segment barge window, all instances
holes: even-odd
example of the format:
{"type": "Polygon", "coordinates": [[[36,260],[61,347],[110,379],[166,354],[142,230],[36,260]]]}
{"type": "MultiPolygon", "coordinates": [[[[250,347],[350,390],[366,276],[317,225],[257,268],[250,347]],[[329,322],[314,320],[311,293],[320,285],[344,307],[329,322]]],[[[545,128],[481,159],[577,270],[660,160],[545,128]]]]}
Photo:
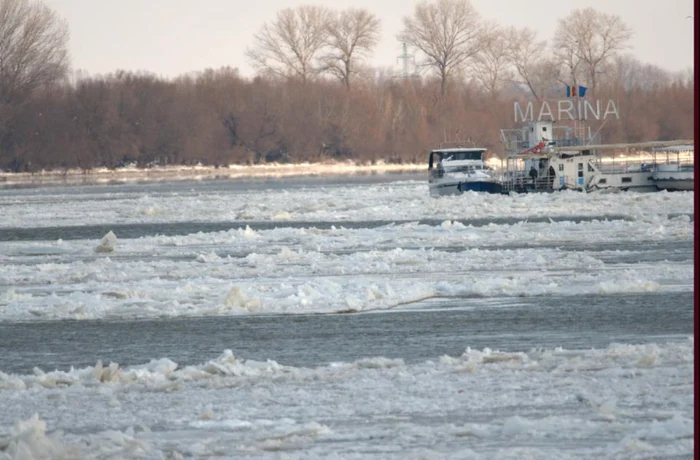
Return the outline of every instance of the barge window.
{"type": "Polygon", "coordinates": [[[630,177],[622,177],[622,183],[628,183],[632,182],[632,178],[630,177]]]}
{"type": "Polygon", "coordinates": [[[605,184],[607,183],[607,179],[605,178],[603,178],[599,180],[598,183],[599,184],[605,184]]]}
{"type": "Polygon", "coordinates": [[[559,164],[559,171],[562,172],[564,171],[564,164],[559,164]]]}

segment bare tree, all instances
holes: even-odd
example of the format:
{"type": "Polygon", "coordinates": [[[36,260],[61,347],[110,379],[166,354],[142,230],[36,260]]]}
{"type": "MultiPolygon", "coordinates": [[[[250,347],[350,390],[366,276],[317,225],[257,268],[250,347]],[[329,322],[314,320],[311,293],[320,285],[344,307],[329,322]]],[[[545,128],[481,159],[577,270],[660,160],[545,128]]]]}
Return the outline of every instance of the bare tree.
{"type": "Polygon", "coordinates": [[[262,29],[254,35],[256,44],[245,53],[259,71],[287,78],[299,78],[304,83],[318,71],[317,61],[321,49],[326,45],[327,28],[331,15],[331,11],[324,7],[304,5],[296,8],[288,8],[280,11],[272,23],[263,25],[262,29]]]}
{"type": "Polygon", "coordinates": [[[654,86],[665,87],[671,84],[672,80],[671,76],[669,72],[654,65],[650,64],[644,64],[632,55],[626,54],[615,57],[606,67],[606,81],[614,82],[620,84],[624,89],[628,90],[636,86],[640,87],[644,91],[650,91],[654,86]]]}
{"type": "Polygon", "coordinates": [[[475,57],[472,65],[474,78],[490,95],[492,98],[496,98],[503,82],[511,79],[509,71],[510,64],[509,53],[509,44],[503,31],[495,24],[490,24],[484,27],[485,32],[483,36],[483,45],[475,57]]]}
{"type": "Polygon", "coordinates": [[[327,32],[328,53],[323,59],[325,63],[324,69],[341,80],[348,90],[350,86],[351,75],[356,74],[357,70],[355,64],[358,60],[369,55],[377,44],[380,37],[380,20],[374,15],[363,9],[348,9],[335,16],[328,24],[327,32]]]}
{"type": "Polygon", "coordinates": [[[404,29],[397,37],[399,41],[404,42],[418,49],[428,57],[423,64],[432,69],[438,74],[441,82],[441,95],[444,96],[448,77],[454,72],[464,67],[476,54],[480,50],[481,40],[480,16],[469,0],[436,0],[435,4],[424,1],[416,5],[413,17],[404,17],[404,29]]]}
{"type": "Polygon", "coordinates": [[[0,101],[7,103],[20,101],[39,88],[49,86],[67,75],[69,64],[67,45],[69,35],[66,22],[42,3],[25,0],[0,0],[0,101]]]}
{"type": "Polygon", "coordinates": [[[591,92],[595,92],[597,84],[597,75],[609,60],[628,46],[628,42],[632,36],[632,30],[616,15],[612,15],[599,12],[590,7],[580,10],[574,10],[569,16],[560,20],[555,34],[554,45],[563,57],[568,60],[568,67],[572,70],[580,64],[587,78],[591,92]]]}
{"type": "Polygon", "coordinates": [[[525,85],[535,99],[539,100],[544,97],[546,89],[556,77],[558,72],[547,53],[547,40],[538,40],[536,31],[526,27],[521,29],[511,27],[505,32],[509,59],[515,71],[516,82],[525,85]]]}
{"type": "MultiPolygon", "coordinates": [[[[572,44],[571,46],[567,45],[560,46],[554,50],[554,59],[557,70],[557,80],[565,85],[572,85],[576,88],[583,77],[583,63],[576,48],[576,44],[572,44]]],[[[590,92],[593,92],[592,87],[590,92]]]]}

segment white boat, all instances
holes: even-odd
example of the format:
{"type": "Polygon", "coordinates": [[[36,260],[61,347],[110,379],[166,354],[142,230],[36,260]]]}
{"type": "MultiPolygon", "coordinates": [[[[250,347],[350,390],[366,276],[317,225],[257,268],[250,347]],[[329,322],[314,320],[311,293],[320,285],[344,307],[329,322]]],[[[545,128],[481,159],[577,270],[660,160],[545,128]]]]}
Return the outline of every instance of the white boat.
{"type": "Polygon", "coordinates": [[[583,174],[583,181],[579,180],[578,186],[585,191],[608,190],[632,191],[641,192],[651,192],[657,190],[653,177],[654,165],[650,163],[632,160],[632,161],[623,160],[612,158],[612,160],[593,155],[586,166],[587,170],[593,169],[583,174]]]}
{"type": "MultiPolygon", "coordinates": [[[[566,126],[554,127],[552,121],[534,121],[517,130],[501,130],[501,138],[506,146],[508,164],[503,179],[503,192],[515,192],[552,191],[566,189],[573,189],[585,191],[608,190],[633,191],[645,192],[658,190],[658,185],[666,177],[662,174],[655,176],[656,164],[653,160],[631,160],[617,156],[604,156],[602,152],[607,151],[619,152],[687,144],[693,141],[685,140],[619,144],[606,144],[594,143],[594,138],[590,134],[590,129],[581,125],[573,127],[566,126]]],[[[682,186],[687,183],[677,180],[668,182],[674,186],[682,186]]],[[[681,179],[677,173],[676,178],[681,179]]]]}
{"type": "Polygon", "coordinates": [[[501,184],[494,172],[486,163],[484,157],[486,152],[485,148],[452,147],[435,149],[430,152],[428,166],[430,196],[454,195],[469,191],[473,191],[493,193],[501,193],[501,184]]]}
{"type": "Polygon", "coordinates": [[[655,150],[657,160],[660,153],[666,153],[664,162],[663,155],[661,160],[656,162],[656,167],[653,173],[653,177],[656,187],[660,190],[676,191],[685,190],[689,191],[694,189],[694,145],[682,145],[678,146],[660,148],[655,150]]]}

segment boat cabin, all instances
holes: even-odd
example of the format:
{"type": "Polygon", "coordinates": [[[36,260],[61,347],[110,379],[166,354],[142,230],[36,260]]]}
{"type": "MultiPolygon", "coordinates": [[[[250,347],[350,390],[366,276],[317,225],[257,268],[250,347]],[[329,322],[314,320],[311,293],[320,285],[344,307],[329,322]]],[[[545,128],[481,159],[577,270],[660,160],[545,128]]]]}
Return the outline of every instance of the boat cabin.
{"type": "Polygon", "coordinates": [[[430,178],[441,178],[447,173],[465,173],[480,170],[489,169],[484,162],[484,158],[486,150],[485,148],[446,148],[432,150],[429,155],[429,162],[428,167],[430,178]]]}
{"type": "Polygon", "coordinates": [[[501,187],[499,179],[495,177],[494,173],[484,161],[487,149],[474,147],[470,148],[465,147],[446,148],[442,147],[432,150],[429,155],[429,175],[428,179],[430,192],[432,196],[459,194],[469,191],[481,191],[493,193],[500,193],[501,187]]]}

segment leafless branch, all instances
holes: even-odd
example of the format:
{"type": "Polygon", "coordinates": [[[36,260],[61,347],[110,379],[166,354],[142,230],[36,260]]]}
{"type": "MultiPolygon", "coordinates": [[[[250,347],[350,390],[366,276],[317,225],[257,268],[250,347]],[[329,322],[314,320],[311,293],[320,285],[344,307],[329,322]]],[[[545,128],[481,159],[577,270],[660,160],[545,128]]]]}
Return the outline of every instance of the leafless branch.
{"type": "Polygon", "coordinates": [[[67,45],[69,35],[66,22],[42,3],[25,0],[0,0],[0,101],[7,103],[25,98],[38,88],[50,86],[67,75],[69,64],[67,45]]]}
{"type": "Polygon", "coordinates": [[[397,37],[399,41],[404,42],[418,49],[426,56],[426,61],[422,64],[434,70],[440,78],[441,84],[441,96],[445,94],[447,79],[452,73],[463,68],[481,50],[481,31],[480,16],[469,0],[436,0],[435,3],[422,2],[416,5],[413,17],[404,17],[404,29],[397,37]]]}

